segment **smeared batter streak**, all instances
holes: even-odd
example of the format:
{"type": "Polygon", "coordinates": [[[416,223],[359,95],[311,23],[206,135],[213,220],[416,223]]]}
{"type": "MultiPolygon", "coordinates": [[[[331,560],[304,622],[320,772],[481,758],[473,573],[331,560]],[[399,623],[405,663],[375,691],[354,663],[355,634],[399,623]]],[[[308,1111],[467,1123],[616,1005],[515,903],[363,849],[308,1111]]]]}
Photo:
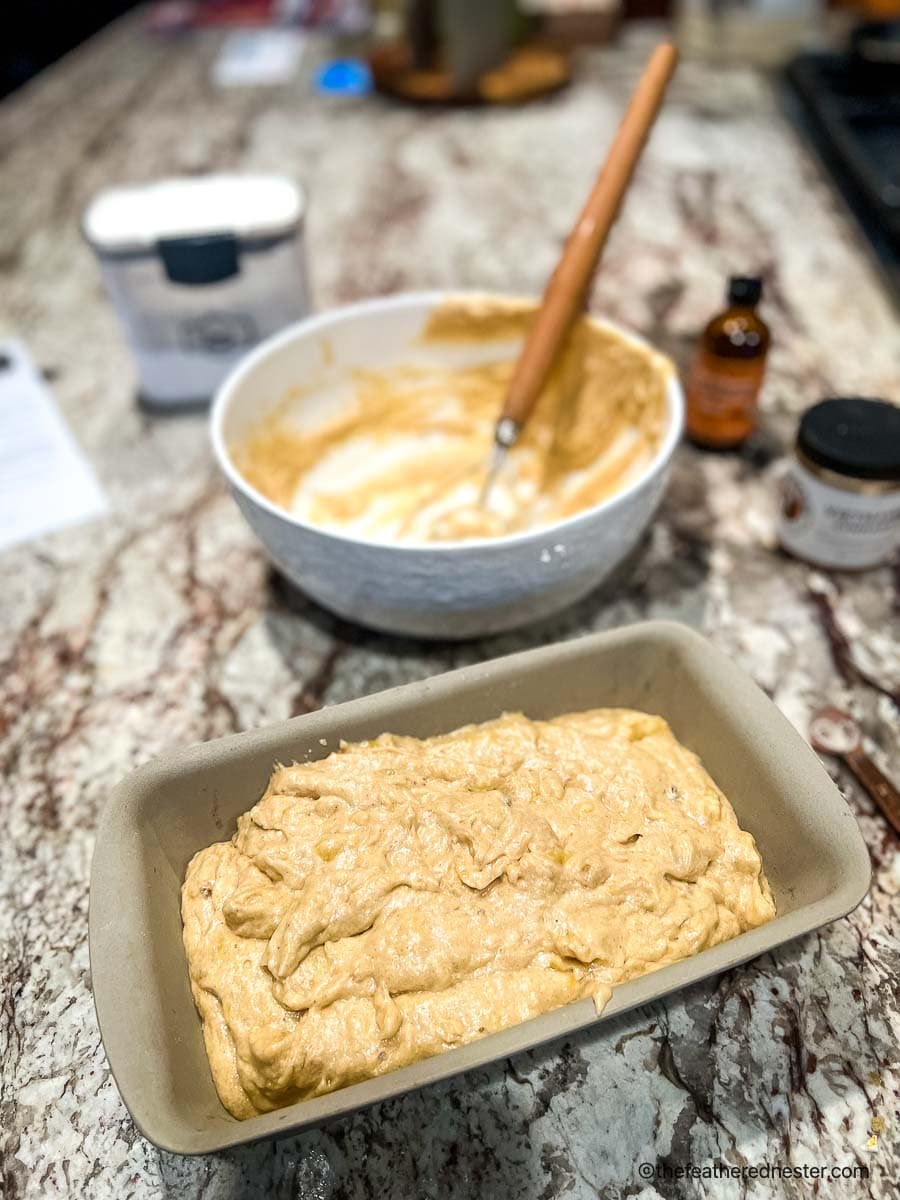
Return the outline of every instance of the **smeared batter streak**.
{"type": "MultiPolygon", "coordinates": [[[[668,361],[610,330],[583,318],[576,329],[493,493],[489,512],[477,504],[496,423],[514,364],[507,358],[465,368],[410,366],[381,371],[359,371],[354,374],[355,402],[341,416],[311,431],[300,431],[285,412],[265,420],[234,453],[238,466],[249,482],[272,501],[317,525],[387,540],[416,542],[484,538],[541,526],[578,513],[622,489],[645,469],[657,451],[665,425],[668,361]]],[[[521,302],[486,299],[481,303],[450,301],[434,313],[424,336],[425,344],[486,342],[521,336],[534,307],[521,302]]]]}
{"type": "Polygon", "coordinates": [[[630,710],[598,709],[538,722],[517,714],[424,740],[386,734],[368,743],[346,745],[322,761],[276,768],[263,799],[239,819],[235,837],[197,853],[189,866],[181,900],[192,988],[218,1093],[231,1114],[241,1119],[387,1072],[587,996],[602,1009],[614,985],[710,947],[773,918],[774,905],[756,845],[695,755],[680,745],[661,718],[630,710]]]}

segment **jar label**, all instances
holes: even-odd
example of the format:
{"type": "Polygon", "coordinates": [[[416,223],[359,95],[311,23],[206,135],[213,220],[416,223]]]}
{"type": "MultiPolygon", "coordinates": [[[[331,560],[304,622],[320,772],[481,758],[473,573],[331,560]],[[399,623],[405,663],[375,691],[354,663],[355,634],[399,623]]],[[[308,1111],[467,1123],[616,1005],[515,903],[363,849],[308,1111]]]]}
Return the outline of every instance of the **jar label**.
{"type": "Polygon", "coordinates": [[[779,524],[779,539],[786,550],[819,565],[837,568],[860,568],[873,566],[887,559],[900,544],[900,492],[895,491],[881,494],[858,493],[833,487],[797,464],[792,464],[781,481],[781,510],[779,524]]]}

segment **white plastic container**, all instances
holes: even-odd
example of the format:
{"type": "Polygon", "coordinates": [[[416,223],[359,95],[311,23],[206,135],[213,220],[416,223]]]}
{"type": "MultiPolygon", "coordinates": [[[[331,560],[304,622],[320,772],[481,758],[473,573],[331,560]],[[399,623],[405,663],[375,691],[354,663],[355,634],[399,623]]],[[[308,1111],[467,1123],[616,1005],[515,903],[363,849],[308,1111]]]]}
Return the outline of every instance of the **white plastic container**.
{"type": "Polygon", "coordinates": [[[103,277],[137,361],[140,399],[153,406],[168,408],[208,401],[238,359],[251,347],[309,313],[309,297],[303,250],[304,194],[295,183],[277,176],[214,175],[109,189],[98,194],[84,213],[83,233],[98,256],[103,277]]]}

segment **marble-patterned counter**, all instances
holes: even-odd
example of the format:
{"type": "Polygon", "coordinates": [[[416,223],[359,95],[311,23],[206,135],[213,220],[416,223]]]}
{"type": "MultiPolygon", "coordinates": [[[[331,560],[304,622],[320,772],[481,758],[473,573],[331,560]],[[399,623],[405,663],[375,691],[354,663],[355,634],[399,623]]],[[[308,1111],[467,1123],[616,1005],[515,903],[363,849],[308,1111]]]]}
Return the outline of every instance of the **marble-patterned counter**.
{"type": "Polygon", "coordinates": [[[307,238],[318,305],[399,289],[448,285],[537,292],[598,161],[649,41],[646,32],[583,59],[573,88],[527,109],[426,113],[372,99],[316,99],[306,78],[285,89],[216,92],[208,79],[218,35],[183,41],[153,41],[130,19],[87,46],[0,108],[0,312],[3,332],[25,337],[111,497],[111,517],[19,548],[2,556],[0,643],[0,937],[2,945],[0,1141],[4,1196],[288,1198],[528,1197],[892,1197],[898,1189],[898,842],[845,773],[831,768],[859,818],[876,869],[871,895],[851,917],[726,975],[565,1042],[358,1114],[322,1130],[209,1158],[181,1159],[159,1152],[135,1132],[111,1079],[95,1025],[86,939],[89,865],[97,818],[112,783],[164,749],[280,718],[502,652],[654,615],[697,626],[748,669],[801,729],[812,707],[829,700],[857,713],[875,759],[899,776],[897,581],[889,569],[824,581],[773,550],[774,475],[800,410],[829,391],[900,396],[900,333],[891,307],[852,227],[780,113],[768,83],[749,71],[683,64],[590,303],[680,357],[715,306],[729,271],[763,270],[775,343],[764,401],[764,434],[748,452],[722,458],[682,449],[660,517],[627,582],[526,633],[456,646],[389,639],[342,625],[275,581],[212,466],[203,417],[151,418],[134,406],[132,369],[77,220],[92,192],[110,182],[212,168],[275,169],[307,181],[312,195],[307,238]],[[709,1179],[716,1166],[866,1168],[869,1179],[709,1179]],[[851,640],[858,665],[882,691],[835,659],[826,613],[851,640]],[[691,1165],[701,1178],[674,1178],[691,1165]]]}

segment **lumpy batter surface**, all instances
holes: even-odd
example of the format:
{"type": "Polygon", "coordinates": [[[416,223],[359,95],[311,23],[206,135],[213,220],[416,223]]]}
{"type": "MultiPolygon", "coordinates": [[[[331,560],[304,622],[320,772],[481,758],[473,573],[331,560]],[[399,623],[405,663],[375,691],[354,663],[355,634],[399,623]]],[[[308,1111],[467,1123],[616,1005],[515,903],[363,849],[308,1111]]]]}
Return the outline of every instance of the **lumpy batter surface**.
{"type": "MultiPolygon", "coordinates": [[[[658,449],[666,422],[666,389],[671,370],[666,358],[585,317],[573,330],[566,349],[491,494],[489,510],[477,503],[492,448],[493,432],[513,370],[510,353],[469,366],[413,365],[353,373],[354,400],[339,416],[311,429],[299,429],[289,416],[290,404],[259,425],[232,453],[246,479],[274,503],[315,524],[379,540],[425,542],[491,537],[550,524],[594,505],[623,488],[646,469],[658,449]]],[[[449,359],[463,347],[521,337],[534,312],[533,304],[485,297],[481,302],[448,301],[432,315],[421,342],[424,347],[444,346],[449,359]]]]}
{"type": "Polygon", "coordinates": [[[276,768],[263,799],[239,819],[235,837],[199,852],[189,865],[182,894],[185,948],[215,1084],[225,1108],[241,1119],[404,1066],[581,998],[592,997],[600,1009],[616,984],[696,953],[773,918],[774,905],[756,845],[695,755],[679,744],[662,718],[630,710],[598,709],[539,722],[517,714],[424,740],[386,734],[368,743],[344,745],[325,760],[276,768]]]}

